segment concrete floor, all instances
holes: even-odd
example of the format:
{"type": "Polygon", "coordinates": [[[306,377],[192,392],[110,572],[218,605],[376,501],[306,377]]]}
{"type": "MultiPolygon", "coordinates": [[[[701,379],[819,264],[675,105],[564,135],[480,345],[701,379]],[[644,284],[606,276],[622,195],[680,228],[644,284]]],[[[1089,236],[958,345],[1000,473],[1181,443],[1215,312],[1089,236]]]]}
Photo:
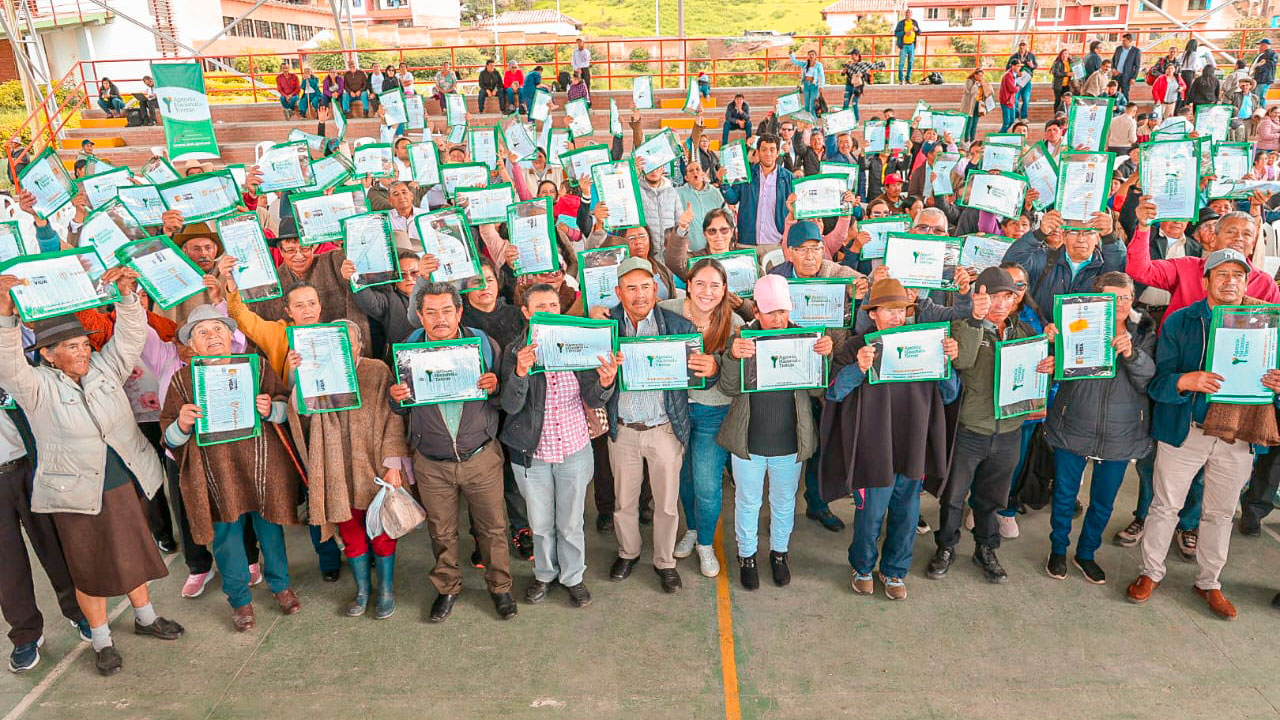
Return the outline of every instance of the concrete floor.
{"type": "MultiPolygon", "coordinates": [[[[227,605],[215,582],[199,600],[182,600],[176,595],[186,569],[175,556],[170,577],[152,585],[157,609],[187,626],[188,635],[174,645],[134,636],[128,611],[112,623],[126,672],[106,680],[92,672],[92,656],[59,617],[43,575],[38,581],[43,609],[53,608],[40,667],[21,676],[0,672],[0,720],[224,718],[575,718],[724,718],[726,702],[721,672],[716,583],[700,576],[692,559],[679,563],[686,589],[675,597],[662,595],[650,566],[642,562],[625,584],[606,581],[615,541],[594,532],[594,516],[588,518],[590,608],[571,610],[561,589],[540,606],[521,605],[517,620],[497,622],[479,572],[467,570],[465,592],[449,621],[439,627],[423,621],[433,595],[425,578],[431,559],[424,530],[408,536],[399,558],[399,611],[388,621],[340,616],[351,587],[346,573],[336,586],[321,583],[306,536],[291,530],[292,569],[304,611],[289,619],[279,615],[264,584],[255,590],[260,627],[244,636],[231,632],[227,605]]],[[[1049,519],[1045,511],[1022,516],[1022,538],[1006,542],[1000,556],[1012,578],[1007,586],[986,585],[970,562],[971,539],[962,540],[960,559],[944,581],[930,581],[922,573],[933,548],[931,537],[919,538],[906,603],[851,594],[846,554],[849,532],[833,535],[801,515],[792,542],[793,584],[779,590],[766,577],[757,593],[741,591],[732,572],[732,617],[741,708],[743,718],[1229,718],[1280,717],[1280,662],[1273,643],[1280,616],[1268,603],[1279,586],[1280,536],[1236,537],[1223,584],[1242,614],[1234,624],[1215,619],[1191,591],[1195,566],[1172,558],[1167,582],[1145,608],[1125,603],[1122,592],[1135,573],[1137,555],[1109,544],[1109,534],[1128,522],[1137,483],[1130,476],[1098,559],[1110,576],[1106,587],[1087,585],[1076,570],[1061,583],[1043,575],[1049,519]]],[[[516,565],[517,591],[532,577],[529,563],[516,565]]],[[[846,500],[833,506],[848,520],[852,508],[846,500]]],[[[936,520],[936,502],[925,500],[925,516],[936,520]]],[[[731,533],[731,496],[725,515],[731,533]]]]}

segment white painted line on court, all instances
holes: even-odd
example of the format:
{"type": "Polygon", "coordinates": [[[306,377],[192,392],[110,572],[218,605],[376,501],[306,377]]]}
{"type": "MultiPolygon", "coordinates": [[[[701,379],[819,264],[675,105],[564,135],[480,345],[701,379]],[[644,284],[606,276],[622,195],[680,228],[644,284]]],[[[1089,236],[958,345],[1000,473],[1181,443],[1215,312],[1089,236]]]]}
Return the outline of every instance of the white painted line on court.
{"type": "MultiPolygon", "coordinates": [[[[0,720],[17,720],[46,692],[87,649],[92,647],[91,643],[80,641],[38,684],[33,687],[13,709],[0,720]]],[[[108,625],[120,617],[130,604],[126,596],[108,616],[108,625]]],[[[170,566],[178,554],[174,552],[165,559],[166,569],[170,566]]]]}
{"type": "Polygon", "coordinates": [[[1270,527],[1264,524],[1260,524],[1263,531],[1264,531],[1274,539],[1280,543],[1280,533],[1278,533],[1270,527]]]}

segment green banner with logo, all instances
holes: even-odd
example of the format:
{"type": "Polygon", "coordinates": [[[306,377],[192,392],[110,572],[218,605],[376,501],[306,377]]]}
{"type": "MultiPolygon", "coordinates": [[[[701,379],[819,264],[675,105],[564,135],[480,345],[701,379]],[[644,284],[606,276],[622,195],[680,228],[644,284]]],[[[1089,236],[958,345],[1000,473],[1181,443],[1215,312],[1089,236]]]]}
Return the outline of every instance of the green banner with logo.
{"type": "Polygon", "coordinates": [[[156,93],[163,122],[170,162],[192,159],[218,158],[220,154],[216,140],[206,93],[202,67],[195,63],[152,63],[151,71],[156,87],[156,93]]]}

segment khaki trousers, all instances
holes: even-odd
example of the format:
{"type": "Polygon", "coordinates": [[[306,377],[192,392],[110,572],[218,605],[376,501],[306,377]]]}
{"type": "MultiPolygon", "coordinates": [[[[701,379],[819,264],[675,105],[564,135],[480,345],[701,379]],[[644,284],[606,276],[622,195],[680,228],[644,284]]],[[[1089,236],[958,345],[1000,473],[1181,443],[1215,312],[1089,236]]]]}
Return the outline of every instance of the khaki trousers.
{"type": "Polygon", "coordinates": [[[1205,590],[1220,589],[1219,577],[1227,559],[1234,512],[1241,492],[1250,475],[1254,459],[1248,443],[1239,440],[1232,444],[1206,435],[1193,424],[1182,446],[1175,447],[1162,442],[1157,443],[1153,482],[1154,496],[1148,515],[1140,547],[1141,559],[1140,572],[1158,582],[1166,576],[1165,558],[1188,490],[1197,472],[1204,467],[1203,509],[1196,554],[1198,569],[1195,586],[1205,590]]]}
{"type": "Polygon", "coordinates": [[[611,441],[609,453],[615,492],[614,526],[619,546],[619,556],[628,559],[638,558],[643,547],[639,526],[639,500],[644,468],[647,462],[654,501],[653,544],[653,565],[660,569],[675,568],[676,562],[673,554],[678,530],[679,478],[685,447],[674,434],[672,426],[668,423],[643,432],[623,426],[618,429],[617,438],[611,441]]]}
{"type": "Polygon", "coordinates": [[[462,463],[432,460],[416,452],[412,461],[419,495],[427,515],[427,524],[436,563],[429,577],[439,594],[458,594],[462,586],[462,573],[458,560],[459,533],[458,522],[460,497],[466,498],[485,565],[485,580],[491,593],[510,593],[512,584],[509,554],[505,536],[506,524],[503,472],[503,456],[497,441],[493,439],[483,451],[462,463]]]}

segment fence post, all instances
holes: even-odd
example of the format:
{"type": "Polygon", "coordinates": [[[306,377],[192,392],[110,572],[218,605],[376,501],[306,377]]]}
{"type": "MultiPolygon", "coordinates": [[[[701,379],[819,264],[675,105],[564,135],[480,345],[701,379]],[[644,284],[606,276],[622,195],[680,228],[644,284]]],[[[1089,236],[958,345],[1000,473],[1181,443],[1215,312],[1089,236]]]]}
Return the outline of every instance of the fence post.
{"type": "Polygon", "coordinates": [[[258,101],[257,94],[257,86],[255,69],[256,65],[254,55],[249,55],[249,72],[253,101],[256,105],[258,101]]]}
{"type": "Polygon", "coordinates": [[[770,60],[769,50],[766,46],[765,52],[764,65],[764,86],[769,87],[770,65],[771,65],[770,60]]]}

